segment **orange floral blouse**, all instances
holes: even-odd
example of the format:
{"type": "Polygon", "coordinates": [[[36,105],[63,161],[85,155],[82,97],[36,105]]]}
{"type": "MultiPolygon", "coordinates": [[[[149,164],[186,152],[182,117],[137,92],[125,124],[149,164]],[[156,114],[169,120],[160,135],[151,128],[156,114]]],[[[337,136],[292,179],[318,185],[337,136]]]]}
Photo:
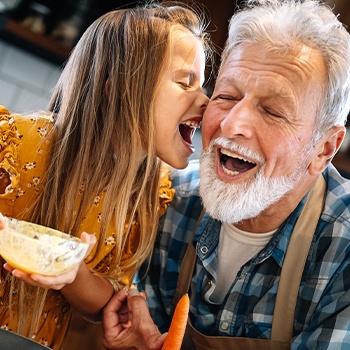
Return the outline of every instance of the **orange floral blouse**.
{"type": "MultiPolygon", "coordinates": [[[[44,116],[34,116],[24,117],[20,115],[11,115],[5,107],[0,106],[0,128],[1,132],[0,145],[0,211],[3,215],[28,221],[31,206],[41,192],[44,184],[43,177],[45,172],[47,156],[51,148],[51,138],[48,133],[53,127],[53,120],[44,116]]],[[[67,329],[70,316],[70,309],[68,303],[59,291],[49,290],[47,295],[43,313],[40,322],[39,331],[33,336],[33,340],[55,349],[59,348],[67,329]]],[[[8,273],[3,267],[4,261],[0,256],[0,327],[9,330],[15,330],[17,325],[16,316],[16,310],[13,310],[14,319],[10,321],[9,310],[9,298],[10,284],[7,277],[8,273]]],[[[113,249],[115,245],[114,230],[111,226],[108,235],[101,250],[91,262],[88,256],[88,267],[98,272],[109,272],[109,262],[113,260],[113,249]]],[[[100,217],[103,200],[103,194],[97,194],[89,212],[82,224],[80,232],[84,231],[95,234],[99,239],[100,217]]],[[[164,213],[174,194],[168,175],[170,169],[163,167],[162,172],[160,191],[160,216],[164,213]]],[[[138,240],[138,222],[132,224],[130,237],[125,249],[122,261],[128,259],[132,254],[138,240]]]]}

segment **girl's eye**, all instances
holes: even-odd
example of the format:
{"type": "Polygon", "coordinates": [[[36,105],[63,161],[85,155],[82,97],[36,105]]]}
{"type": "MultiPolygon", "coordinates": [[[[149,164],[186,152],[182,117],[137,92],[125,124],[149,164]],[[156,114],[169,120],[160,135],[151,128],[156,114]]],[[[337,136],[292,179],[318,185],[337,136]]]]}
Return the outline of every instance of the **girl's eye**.
{"type": "Polygon", "coordinates": [[[190,88],[191,87],[188,83],[184,82],[178,82],[178,84],[185,88],[190,88]]]}

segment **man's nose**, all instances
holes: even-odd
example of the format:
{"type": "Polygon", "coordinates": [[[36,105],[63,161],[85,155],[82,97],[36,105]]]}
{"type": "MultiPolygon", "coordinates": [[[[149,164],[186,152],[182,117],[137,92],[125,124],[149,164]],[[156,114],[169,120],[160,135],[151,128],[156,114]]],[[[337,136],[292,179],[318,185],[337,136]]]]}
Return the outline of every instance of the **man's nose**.
{"type": "Polygon", "coordinates": [[[220,126],[223,136],[230,138],[243,137],[247,138],[251,138],[253,134],[253,130],[256,123],[256,121],[254,117],[256,113],[251,105],[248,101],[242,100],[234,105],[224,116],[220,124],[220,126]]]}

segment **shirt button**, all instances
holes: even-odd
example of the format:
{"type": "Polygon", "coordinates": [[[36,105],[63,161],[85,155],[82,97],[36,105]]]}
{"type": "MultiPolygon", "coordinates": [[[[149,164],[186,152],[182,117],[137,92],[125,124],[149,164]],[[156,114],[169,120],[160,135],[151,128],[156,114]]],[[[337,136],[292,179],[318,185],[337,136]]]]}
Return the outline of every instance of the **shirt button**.
{"type": "Polygon", "coordinates": [[[200,249],[200,250],[202,254],[206,254],[208,251],[208,247],[206,246],[202,246],[200,249]]]}
{"type": "Polygon", "coordinates": [[[239,277],[238,279],[241,280],[245,279],[246,275],[246,273],[242,273],[239,277]]]}
{"type": "Polygon", "coordinates": [[[212,286],[212,282],[213,284],[212,280],[208,280],[208,285],[211,286],[212,286]]]}
{"type": "Polygon", "coordinates": [[[221,322],[220,327],[222,330],[226,331],[229,327],[229,326],[228,322],[221,322]]]}

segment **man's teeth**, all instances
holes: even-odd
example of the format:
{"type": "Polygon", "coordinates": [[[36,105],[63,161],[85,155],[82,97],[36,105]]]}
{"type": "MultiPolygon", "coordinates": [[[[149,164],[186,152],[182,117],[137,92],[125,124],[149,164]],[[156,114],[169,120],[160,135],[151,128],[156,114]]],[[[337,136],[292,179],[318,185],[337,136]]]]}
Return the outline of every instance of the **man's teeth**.
{"type": "Polygon", "coordinates": [[[222,168],[223,172],[227,174],[228,175],[232,176],[236,176],[240,174],[238,171],[234,171],[228,170],[222,163],[222,168]]]}
{"type": "Polygon", "coordinates": [[[226,149],[220,149],[220,161],[222,168],[223,172],[228,175],[233,177],[245,172],[256,166],[256,163],[252,162],[247,159],[232,152],[226,149]]]}
{"type": "Polygon", "coordinates": [[[239,159],[245,162],[247,162],[255,165],[255,163],[250,161],[246,159],[241,156],[239,156],[225,149],[222,149],[220,150],[221,154],[225,155],[229,157],[239,159]]]}

